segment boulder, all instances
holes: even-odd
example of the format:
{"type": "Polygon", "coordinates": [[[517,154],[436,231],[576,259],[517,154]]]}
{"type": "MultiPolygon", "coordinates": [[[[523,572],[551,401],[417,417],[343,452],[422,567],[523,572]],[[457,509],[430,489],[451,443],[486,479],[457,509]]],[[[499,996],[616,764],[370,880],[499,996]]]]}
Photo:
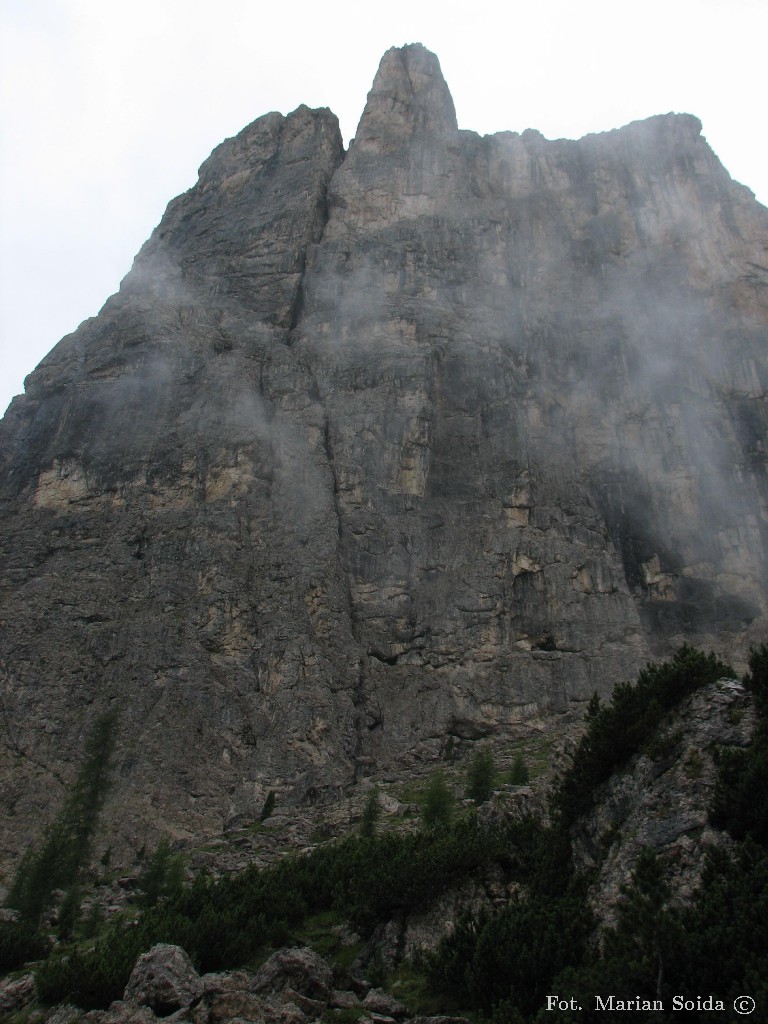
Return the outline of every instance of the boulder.
{"type": "Polygon", "coordinates": [[[404,1018],[409,1016],[409,1011],[406,1005],[388,993],[379,988],[372,988],[363,1000],[362,1005],[364,1009],[371,1013],[394,1018],[404,1018]]]}
{"type": "MultiPolygon", "coordinates": [[[[193,1010],[193,1014],[203,1007],[208,1007],[208,1017],[205,1024],[227,1024],[234,1020],[258,1021],[264,1024],[306,1024],[309,1020],[320,1016],[326,1006],[326,1001],[310,999],[288,987],[279,988],[276,984],[274,991],[278,993],[277,999],[263,991],[257,992],[258,975],[241,970],[204,975],[201,980],[204,992],[202,1004],[193,1010]]],[[[191,1024],[200,1024],[196,1020],[191,1024]]]]}
{"type": "Polygon", "coordinates": [[[346,991],[334,990],[331,995],[329,1004],[332,1009],[352,1009],[360,1006],[360,1000],[356,993],[352,991],[346,991]]]}
{"type": "Polygon", "coordinates": [[[310,1018],[293,1002],[267,998],[264,1003],[261,1020],[265,1024],[306,1024],[310,1018]]]}
{"type": "Polygon", "coordinates": [[[166,1017],[178,1010],[188,1008],[198,1002],[203,995],[203,984],[189,957],[180,946],[160,943],[139,957],[135,965],[125,990],[124,1002],[148,1007],[160,1016],[166,1017]]]}
{"type": "Polygon", "coordinates": [[[276,994],[288,989],[302,996],[327,1003],[331,995],[333,979],[332,969],[321,957],[308,947],[302,948],[287,948],[279,950],[268,959],[258,972],[255,979],[255,988],[257,992],[267,994],[276,994]]]}
{"type": "MultiPolygon", "coordinates": [[[[47,1015],[43,1015],[46,1024],[78,1024],[83,1018],[82,1010],[72,1004],[66,1003],[52,1009],[47,1015]]],[[[30,1021],[32,1020],[32,1016],[30,1016],[30,1021]]]]}
{"type": "Polygon", "coordinates": [[[248,992],[232,993],[216,997],[211,1006],[209,1020],[210,1024],[230,1024],[257,1021],[261,1024],[308,1024],[310,1018],[294,1003],[270,997],[259,998],[248,992]]]}
{"type": "Polygon", "coordinates": [[[286,1003],[291,1003],[300,1009],[310,1020],[314,1020],[320,1017],[324,1012],[328,1005],[327,999],[313,999],[298,992],[291,988],[286,988],[280,995],[280,1001],[286,1003]]]}
{"type": "Polygon", "coordinates": [[[26,974],[16,978],[7,978],[0,981],[0,1013],[10,1013],[20,1009],[32,1002],[36,997],[36,987],[34,975],[26,974]]]}
{"type": "Polygon", "coordinates": [[[254,992],[255,974],[245,971],[226,971],[206,974],[201,977],[201,982],[203,986],[204,997],[208,999],[219,994],[239,991],[254,992]]]}
{"type": "MultiPolygon", "coordinates": [[[[158,1018],[148,1006],[121,1001],[114,1001],[106,1011],[93,1011],[85,1016],[85,1020],[90,1024],[155,1024],[158,1018]]],[[[74,1024],[82,1019],[80,1016],[69,1018],[61,1024],[74,1024]]]]}
{"type": "Polygon", "coordinates": [[[232,988],[208,996],[210,1019],[211,1024],[222,1024],[236,1018],[242,1018],[248,1020],[263,1020],[264,1000],[253,993],[243,989],[232,988]]]}

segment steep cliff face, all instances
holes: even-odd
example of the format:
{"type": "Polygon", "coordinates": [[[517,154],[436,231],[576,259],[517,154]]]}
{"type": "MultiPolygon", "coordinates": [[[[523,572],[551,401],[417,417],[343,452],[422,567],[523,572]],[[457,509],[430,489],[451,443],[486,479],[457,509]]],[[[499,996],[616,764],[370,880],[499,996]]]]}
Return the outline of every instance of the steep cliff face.
{"type": "Polygon", "coordinates": [[[685,638],[737,653],[761,628],[765,613],[768,213],[722,169],[690,115],[667,115],[578,141],[548,141],[536,132],[481,137],[457,128],[453,104],[435,57],[418,45],[385,54],[350,151],[344,154],[335,117],[324,110],[265,115],[211,154],[193,190],[173,202],[115,297],[42,361],[0,426],[2,506],[3,796],[5,857],[22,847],[50,814],[92,719],[105,706],[120,708],[122,730],[109,815],[130,842],[163,828],[191,834],[217,829],[230,815],[257,813],[269,788],[286,800],[315,800],[387,766],[435,758],[450,735],[460,742],[512,728],[633,676],[638,664],[685,638]]]}
{"type": "Polygon", "coordinates": [[[29,378],[26,398],[15,401],[3,424],[3,477],[4,785],[6,851],[28,840],[61,796],[57,773],[67,782],[93,718],[106,707],[119,707],[121,736],[112,809],[119,831],[132,837],[169,827],[192,833],[220,827],[235,806],[264,803],[261,781],[277,790],[328,760],[328,783],[347,778],[356,734],[344,646],[318,645],[308,627],[316,572],[335,585],[337,536],[329,469],[314,455],[309,436],[322,437],[322,419],[308,396],[307,374],[288,345],[300,298],[306,248],[323,232],[328,182],[343,154],[335,116],[301,108],[287,118],[271,113],[219,148],[203,166],[197,188],[173,202],[120,289],[97,317],[61,343],[29,378]],[[323,742],[324,722],[332,723],[332,742],[323,742]]]}

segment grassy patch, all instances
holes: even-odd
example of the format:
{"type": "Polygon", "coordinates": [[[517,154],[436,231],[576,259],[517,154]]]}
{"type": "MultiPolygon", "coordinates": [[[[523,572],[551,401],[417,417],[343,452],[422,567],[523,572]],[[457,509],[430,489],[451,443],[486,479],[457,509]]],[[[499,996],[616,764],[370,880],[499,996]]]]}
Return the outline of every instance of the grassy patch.
{"type": "Polygon", "coordinates": [[[345,923],[339,913],[334,910],[328,910],[305,919],[300,929],[295,932],[296,940],[302,944],[309,946],[323,957],[335,959],[335,955],[344,948],[337,929],[345,923]]]}
{"type": "Polygon", "coordinates": [[[425,975],[409,964],[402,964],[388,976],[387,983],[388,990],[406,1005],[412,1014],[423,1016],[437,1015],[446,1009],[445,1000],[430,989],[425,975]]]}
{"type": "MultiPolygon", "coordinates": [[[[431,774],[394,786],[394,794],[400,802],[416,806],[420,812],[426,801],[431,778],[431,774]]],[[[443,776],[449,788],[456,799],[463,799],[466,786],[466,771],[468,763],[448,767],[444,764],[438,763],[437,768],[443,776]]]]}
{"type": "Polygon", "coordinates": [[[267,833],[274,830],[267,827],[260,821],[255,821],[247,826],[242,830],[250,836],[267,833]]]}
{"type": "Polygon", "coordinates": [[[510,785],[514,784],[512,776],[512,765],[519,753],[528,769],[530,781],[534,780],[549,770],[554,746],[554,740],[548,737],[537,734],[506,746],[499,752],[504,762],[509,761],[510,767],[500,772],[498,776],[498,782],[505,785],[510,785]]]}
{"type": "Polygon", "coordinates": [[[424,793],[426,786],[426,779],[417,779],[402,784],[395,787],[396,798],[403,803],[421,806],[424,800],[424,793]]]}
{"type": "Polygon", "coordinates": [[[333,959],[335,963],[344,968],[351,968],[354,962],[362,952],[367,943],[361,940],[355,943],[345,946],[341,946],[334,955],[333,959]]]}

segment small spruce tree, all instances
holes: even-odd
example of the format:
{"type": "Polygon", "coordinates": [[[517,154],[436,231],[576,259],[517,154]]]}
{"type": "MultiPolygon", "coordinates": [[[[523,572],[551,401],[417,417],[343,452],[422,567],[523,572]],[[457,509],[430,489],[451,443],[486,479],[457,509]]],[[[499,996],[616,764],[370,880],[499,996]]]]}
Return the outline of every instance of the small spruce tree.
{"type": "Polygon", "coordinates": [[[666,907],[670,892],[662,866],[653,849],[646,847],[641,850],[633,873],[631,885],[622,886],[622,900],[618,907],[618,920],[615,928],[605,933],[603,967],[609,979],[612,967],[620,977],[629,977],[632,985],[639,986],[661,998],[668,950],[674,936],[675,918],[666,907]]]}
{"type": "Polygon", "coordinates": [[[496,772],[493,754],[489,746],[484,746],[479,749],[474,756],[468,770],[467,787],[466,793],[468,798],[472,799],[475,804],[479,805],[487,801],[492,795],[496,772]]]}
{"type": "Polygon", "coordinates": [[[155,906],[160,900],[169,899],[179,894],[182,888],[184,871],[183,860],[181,856],[172,854],[170,844],[167,839],[163,839],[158,845],[146,869],[139,877],[138,884],[142,894],[139,900],[140,904],[145,907],[155,906]]]}
{"type": "Polygon", "coordinates": [[[276,799],[274,791],[270,790],[265,800],[260,816],[260,821],[262,822],[268,819],[273,812],[276,803],[276,799]]]}
{"type": "Polygon", "coordinates": [[[7,897],[7,905],[19,912],[19,920],[38,926],[45,911],[51,906],[56,888],[74,892],[65,911],[66,928],[76,917],[74,893],[91,853],[93,835],[111,783],[112,759],[117,729],[117,716],[114,711],[98,716],[84,744],[84,759],[61,810],[44,834],[44,842],[40,850],[29,849],[21,860],[7,897]]]}
{"type": "Polygon", "coordinates": [[[361,820],[360,835],[366,838],[370,838],[375,834],[376,826],[381,814],[381,805],[379,797],[378,789],[374,787],[368,795],[364,806],[361,820]]]}
{"type": "Polygon", "coordinates": [[[454,799],[443,772],[437,769],[430,777],[425,791],[422,812],[422,819],[425,826],[429,828],[434,828],[440,825],[448,823],[452,815],[454,799]]]}
{"type": "Polygon", "coordinates": [[[512,785],[526,785],[529,780],[529,770],[521,752],[518,752],[513,763],[510,774],[510,780],[512,785]]]}
{"type": "Polygon", "coordinates": [[[75,936],[75,929],[80,916],[80,905],[81,895],[80,886],[75,882],[67,891],[58,912],[57,927],[57,934],[59,939],[66,942],[72,941],[75,936]]]}

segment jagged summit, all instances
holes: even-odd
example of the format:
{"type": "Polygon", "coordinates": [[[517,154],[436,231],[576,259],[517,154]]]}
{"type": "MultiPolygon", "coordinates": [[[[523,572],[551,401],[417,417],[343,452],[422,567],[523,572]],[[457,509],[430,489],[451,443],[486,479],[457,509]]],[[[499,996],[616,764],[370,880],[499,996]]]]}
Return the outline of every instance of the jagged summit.
{"type": "Polygon", "coordinates": [[[454,104],[441,70],[438,58],[421,44],[410,44],[399,48],[393,47],[383,56],[358,127],[355,145],[371,148],[394,146],[411,136],[452,136],[458,131],[454,104]]]}
{"type": "Polygon", "coordinates": [[[106,823],[133,851],[164,833],[194,836],[258,815],[270,790],[282,804],[327,801],[373,774],[433,764],[449,746],[461,756],[480,738],[519,736],[631,676],[647,659],[687,640],[736,657],[766,626],[768,299],[764,283],[768,212],[731,181],[689,117],[661,118],[579,140],[547,141],[537,134],[457,132],[454,107],[435,57],[418,45],[385,54],[351,150],[344,154],[336,118],[326,110],[264,115],[212,153],[193,189],[173,201],[115,297],[44,359],[0,425],[0,614],[6,735],[0,757],[3,859],[13,858],[53,813],[61,783],[72,778],[90,722],[108,708],[121,712],[116,773],[106,823]]]}

